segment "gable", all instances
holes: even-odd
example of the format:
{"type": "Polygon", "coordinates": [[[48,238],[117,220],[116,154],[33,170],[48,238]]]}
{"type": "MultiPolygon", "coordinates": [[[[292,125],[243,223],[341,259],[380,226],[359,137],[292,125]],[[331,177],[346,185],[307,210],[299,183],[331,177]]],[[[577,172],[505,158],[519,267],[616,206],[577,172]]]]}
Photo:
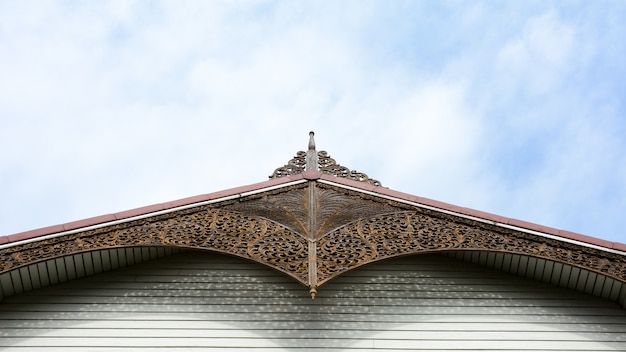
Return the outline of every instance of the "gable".
{"type": "Polygon", "coordinates": [[[206,250],[245,258],[279,271],[308,288],[311,297],[315,298],[320,287],[341,275],[367,264],[401,256],[441,252],[488,252],[530,257],[581,269],[621,283],[626,283],[626,246],[521,222],[404,194],[384,188],[379,181],[337,164],[326,152],[317,152],[311,135],[308,151],[297,153],[295,158],[276,170],[269,181],[262,183],[98,218],[64,225],[58,231],[26,233],[5,237],[0,249],[0,273],[7,273],[43,262],[90,252],[122,248],[151,247],[206,250]]]}

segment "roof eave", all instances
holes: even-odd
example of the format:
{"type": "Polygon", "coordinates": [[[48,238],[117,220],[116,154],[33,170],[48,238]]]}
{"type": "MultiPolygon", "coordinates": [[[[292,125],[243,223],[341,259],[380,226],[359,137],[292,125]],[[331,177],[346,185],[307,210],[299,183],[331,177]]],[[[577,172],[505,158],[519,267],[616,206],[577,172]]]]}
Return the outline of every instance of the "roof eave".
{"type": "Polygon", "coordinates": [[[469,208],[456,206],[451,204],[392,190],[384,187],[326,174],[319,171],[305,171],[298,174],[271,179],[266,181],[207,194],[200,195],[119,212],[37,229],[0,237],[0,247],[11,246],[18,243],[30,242],[111,225],[183,209],[245,196],[287,186],[297,183],[317,180],[328,183],[418,206],[517,230],[574,243],[581,244],[603,250],[607,250],[626,255],[626,244],[615,242],[519,220],[469,208]]]}

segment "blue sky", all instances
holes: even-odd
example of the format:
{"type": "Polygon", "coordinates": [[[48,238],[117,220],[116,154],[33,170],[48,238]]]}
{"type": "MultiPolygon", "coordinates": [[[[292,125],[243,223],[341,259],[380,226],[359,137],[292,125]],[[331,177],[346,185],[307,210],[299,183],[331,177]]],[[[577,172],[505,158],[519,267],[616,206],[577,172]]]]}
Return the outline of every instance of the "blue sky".
{"type": "Polygon", "coordinates": [[[480,1],[336,1],[316,2],[98,1],[0,1],[0,235],[4,235],[262,181],[307,145],[309,129],[316,131],[317,148],[327,150],[339,163],[367,174],[395,190],[619,242],[626,243],[626,59],[626,3],[622,1],[510,2],[480,1]]]}

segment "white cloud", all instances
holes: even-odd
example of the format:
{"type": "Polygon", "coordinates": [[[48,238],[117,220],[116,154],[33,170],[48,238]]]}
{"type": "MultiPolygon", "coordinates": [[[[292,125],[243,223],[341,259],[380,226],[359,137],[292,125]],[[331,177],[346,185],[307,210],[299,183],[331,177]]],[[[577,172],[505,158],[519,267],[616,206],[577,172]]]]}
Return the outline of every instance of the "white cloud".
{"type": "Polygon", "coordinates": [[[512,31],[493,32],[507,19],[492,23],[501,14],[485,5],[471,6],[470,11],[434,6],[459,28],[434,21],[427,5],[388,6],[382,3],[329,3],[315,4],[259,2],[243,4],[227,2],[120,2],[80,3],[65,8],[54,2],[38,6],[0,4],[0,52],[10,54],[0,55],[0,175],[2,196],[13,201],[0,206],[0,233],[14,232],[265,180],[272,171],[306,147],[309,130],[315,130],[319,149],[327,149],[338,162],[376,178],[395,189],[506,215],[558,223],[566,217],[559,210],[541,218],[541,213],[560,206],[561,195],[593,178],[597,184],[568,202],[597,198],[610,183],[603,174],[621,157],[612,150],[624,144],[618,135],[606,138],[615,121],[608,120],[608,127],[592,129],[591,120],[578,119],[568,124],[567,114],[586,109],[589,117],[600,108],[585,101],[567,109],[565,104],[581,97],[577,89],[566,89],[570,75],[591,58],[602,59],[600,55],[577,59],[582,48],[598,49],[585,43],[594,38],[555,8],[530,17],[531,11],[510,17],[512,31]],[[516,159],[531,139],[544,132],[556,134],[549,142],[537,137],[546,162],[527,170],[518,162],[519,179],[503,173],[493,159],[516,159]],[[572,179],[582,157],[591,159],[588,169],[572,179]],[[572,148],[568,142],[590,140],[591,148],[572,148]],[[545,208],[531,203],[531,197],[541,198],[545,208]],[[435,37],[420,32],[430,25],[435,37]],[[588,154],[606,156],[605,162],[588,154]],[[518,150],[509,146],[518,138],[518,150]],[[517,100],[534,103],[523,107],[517,100]]]}
{"type": "Polygon", "coordinates": [[[553,10],[542,15],[527,20],[521,33],[510,40],[498,54],[498,67],[504,79],[510,80],[510,84],[522,84],[524,89],[533,94],[546,93],[565,74],[569,73],[572,66],[573,47],[576,33],[570,25],[563,23],[553,10]]]}

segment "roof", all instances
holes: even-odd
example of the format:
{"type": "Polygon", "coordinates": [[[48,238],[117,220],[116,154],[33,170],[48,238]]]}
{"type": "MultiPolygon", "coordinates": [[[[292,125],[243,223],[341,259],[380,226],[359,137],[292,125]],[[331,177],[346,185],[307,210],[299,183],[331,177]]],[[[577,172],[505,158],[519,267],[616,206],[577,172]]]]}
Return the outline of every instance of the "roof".
{"type": "Polygon", "coordinates": [[[70,222],[36,229],[0,237],[0,245],[35,239],[39,237],[97,226],[104,226],[109,223],[118,222],[167,211],[171,211],[196,204],[234,197],[241,197],[248,194],[304,180],[319,180],[331,182],[378,195],[412,203],[446,212],[478,219],[502,226],[508,226],[523,230],[554,236],[565,241],[575,241],[603,248],[626,252],[626,244],[602,239],[565,230],[558,229],[530,222],[473,209],[392,190],[382,186],[375,186],[352,180],[326,174],[319,171],[305,171],[305,172],[248,185],[147,206],[70,222]]]}
{"type": "Polygon", "coordinates": [[[285,165],[276,169],[267,181],[226,190],[148,206],[0,237],[0,253],[6,260],[0,266],[2,272],[59,256],[110,247],[156,245],[207,249],[245,257],[282,271],[311,288],[313,297],[319,285],[346,271],[370,262],[401,255],[448,250],[476,250],[514,253],[552,260],[576,266],[626,282],[626,245],[450,204],[389,189],[365,174],[341,166],[324,151],[317,152],[311,131],[307,152],[301,151],[285,165]],[[270,244],[264,242],[270,227],[276,233],[270,244]],[[227,238],[212,243],[205,238],[219,236],[227,238]],[[268,246],[279,246],[284,240],[283,249],[268,249],[268,246]],[[217,221],[217,217],[227,219],[229,224],[217,221]]]}

